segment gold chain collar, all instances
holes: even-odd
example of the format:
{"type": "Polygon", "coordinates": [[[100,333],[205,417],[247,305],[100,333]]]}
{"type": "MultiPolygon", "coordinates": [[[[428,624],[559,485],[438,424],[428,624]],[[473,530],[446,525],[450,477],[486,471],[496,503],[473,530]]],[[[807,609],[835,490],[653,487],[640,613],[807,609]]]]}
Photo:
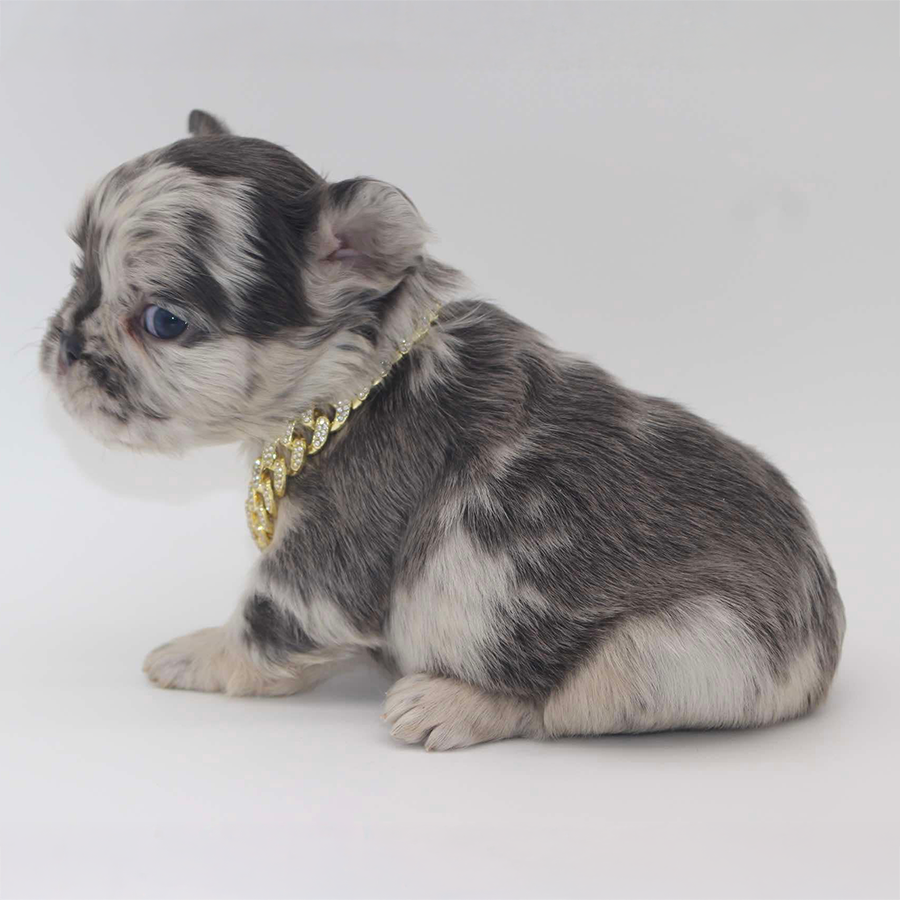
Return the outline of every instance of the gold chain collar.
{"type": "Polygon", "coordinates": [[[330,417],[315,407],[308,409],[297,419],[289,420],[282,436],[264,446],[261,456],[254,460],[248,495],[245,505],[248,525],[253,539],[262,552],[270,543],[274,532],[277,510],[277,498],[281,498],[286,490],[288,477],[298,474],[302,469],[307,457],[318,453],[324,446],[330,434],[342,428],[349,418],[351,411],[357,409],[368,397],[372,389],[382,382],[394,364],[399,361],[427,334],[439,311],[435,309],[421,318],[419,325],[411,338],[401,341],[391,362],[382,362],[381,374],[371,384],[348,399],[341,399],[328,405],[334,410],[330,417]]]}

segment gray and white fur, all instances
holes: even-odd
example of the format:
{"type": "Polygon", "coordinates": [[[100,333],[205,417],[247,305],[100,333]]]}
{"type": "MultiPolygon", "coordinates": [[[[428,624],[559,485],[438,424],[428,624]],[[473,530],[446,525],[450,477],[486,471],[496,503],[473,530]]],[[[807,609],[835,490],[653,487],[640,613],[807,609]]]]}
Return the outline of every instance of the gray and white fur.
{"type": "Polygon", "coordinates": [[[73,234],[83,253],[70,293],[48,326],[40,361],[68,408],[106,443],[166,451],[202,444],[244,441],[251,457],[303,409],[351,394],[371,381],[429,308],[444,304],[434,327],[288,487],[271,547],[261,555],[228,624],[174,640],[149,654],[144,671],[159,686],[241,694],[288,694],[309,688],[363,653],[376,655],[399,679],[387,695],[385,716],[396,739],[443,750],[495,739],[765,725],[804,714],[824,699],[839,660],[845,619],[834,576],[809,515],[787,479],[759,454],[675,403],[629,390],[596,365],[554,349],[541,334],[489,303],[467,297],[463,277],[426,253],[427,227],[403,191],[368,177],[330,184],[284,148],[232,134],[214,117],[196,110],[189,119],[191,136],[118,167],[87,194],[73,234]],[[160,307],[188,324],[182,334],[161,340],[144,327],[147,307],[160,307]]]}

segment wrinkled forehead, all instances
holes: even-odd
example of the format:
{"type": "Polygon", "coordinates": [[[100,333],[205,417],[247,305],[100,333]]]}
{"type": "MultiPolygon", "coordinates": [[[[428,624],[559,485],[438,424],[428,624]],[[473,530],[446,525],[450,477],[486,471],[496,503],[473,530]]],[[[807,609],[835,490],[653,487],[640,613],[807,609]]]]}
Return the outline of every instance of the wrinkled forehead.
{"type": "Polygon", "coordinates": [[[200,269],[216,281],[233,300],[252,279],[251,252],[253,229],[252,186],[239,178],[209,177],[161,159],[159,153],[151,153],[109,172],[85,197],[71,233],[85,254],[85,266],[95,267],[105,295],[122,296],[138,291],[175,290],[188,288],[200,269]]]}

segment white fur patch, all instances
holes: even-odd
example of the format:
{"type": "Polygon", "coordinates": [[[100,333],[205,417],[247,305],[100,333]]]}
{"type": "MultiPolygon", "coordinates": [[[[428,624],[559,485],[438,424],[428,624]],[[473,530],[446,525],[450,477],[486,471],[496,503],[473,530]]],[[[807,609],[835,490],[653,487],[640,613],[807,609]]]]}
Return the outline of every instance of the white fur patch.
{"type": "Polygon", "coordinates": [[[547,732],[554,735],[655,731],[675,728],[738,727],[765,724],[805,712],[809,692],[818,697],[821,674],[812,651],[800,655],[785,683],[773,679],[762,649],[738,618],[715,598],[696,600],[689,615],[674,618],[658,616],[630,621],[616,631],[584,665],[548,700],[543,713],[547,732]]]}
{"type": "Polygon", "coordinates": [[[456,526],[428,559],[424,573],[413,585],[395,590],[388,630],[388,641],[402,673],[409,674],[427,671],[451,671],[470,681],[479,682],[485,675],[485,648],[494,643],[496,636],[491,624],[494,620],[493,610],[504,603],[509,593],[512,565],[507,557],[490,555],[476,546],[460,526],[456,526]]]}
{"type": "Polygon", "coordinates": [[[194,226],[189,214],[200,211],[208,217],[216,231],[204,261],[212,275],[233,298],[242,290],[252,285],[257,277],[250,241],[253,231],[250,187],[238,179],[204,177],[182,167],[154,162],[130,178],[119,169],[100,183],[89,204],[92,222],[104,251],[101,256],[101,276],[105,294],[111,297],[127,293],[133,284],[152,290],[154,284],[177,284],[184,246],[194,226]]]}

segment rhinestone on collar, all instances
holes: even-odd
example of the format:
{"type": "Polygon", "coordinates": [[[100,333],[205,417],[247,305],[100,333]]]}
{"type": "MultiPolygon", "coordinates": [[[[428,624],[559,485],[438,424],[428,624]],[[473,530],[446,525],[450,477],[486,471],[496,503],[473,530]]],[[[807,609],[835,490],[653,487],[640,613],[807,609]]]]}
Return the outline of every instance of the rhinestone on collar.
{"type": "Polygon", "coordinates": [[[289,420],[281,436],[265,445],[261,454],[253,463],[248,495],[245,505],[247,521],[253,540],[261,551],[266,549],[272,540],[277,512],[277,499],[285,495],[288,477],[298,474],[302,469],[307,457],[318,453],[325,445],[330,434],[343,427],[352,412],[366,400],[372,390],[382,382],[394,364],[399,361],[427,334],[439,311],[435,309],[422,317],[414,334],[397,346],[393,361],[382,361],[380,375],[370,384],[348,399],[341,399],[327,405],[334,411],[330,416],[316,408],[307,409],[298,418],[289,420]]]}

